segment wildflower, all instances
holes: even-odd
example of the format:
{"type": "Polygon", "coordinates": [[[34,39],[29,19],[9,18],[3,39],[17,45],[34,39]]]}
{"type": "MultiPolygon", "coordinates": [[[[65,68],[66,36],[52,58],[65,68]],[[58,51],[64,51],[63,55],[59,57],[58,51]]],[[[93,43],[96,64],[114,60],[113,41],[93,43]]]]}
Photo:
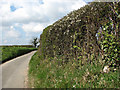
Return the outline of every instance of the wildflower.
{"type": "Polygon", "coordinates": [[[110,70],[109,66],[105,66],[103,70],[103,72],[108,73],[110,70]]]}
{"type": "Polygon", "coordinates": [[[118,70],[116,69],[115,67],[114,71],[118,70]]]}
{"type": "Polygon", "coordinates": [[[75,88],[75,85],[72,86],[75,88]]]}

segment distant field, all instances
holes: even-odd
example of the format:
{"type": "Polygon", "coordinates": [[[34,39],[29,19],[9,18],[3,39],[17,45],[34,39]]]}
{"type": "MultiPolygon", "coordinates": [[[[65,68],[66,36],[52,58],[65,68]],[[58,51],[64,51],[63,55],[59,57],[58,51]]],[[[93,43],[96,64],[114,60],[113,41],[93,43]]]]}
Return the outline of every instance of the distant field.
{"type": "Polygon", "coordinates": [[[0,59],[0,63],[1,61],[4,62],[5,62],[16,57],[27,53],[31,51],[36,50],[36,48],[31,47],[33,46],[28,45],[24,46],[26,45],[22,46],[22,45],[17,46],[13,45],[15,46],[0,46],[0,55],[1,53],[0,58],[1,58],[3,59],[0,59]]]}
{"type": "Polygon", "coordinates": [[[0,47],[34,47],[31,45],[0,45],[0,47]]]}

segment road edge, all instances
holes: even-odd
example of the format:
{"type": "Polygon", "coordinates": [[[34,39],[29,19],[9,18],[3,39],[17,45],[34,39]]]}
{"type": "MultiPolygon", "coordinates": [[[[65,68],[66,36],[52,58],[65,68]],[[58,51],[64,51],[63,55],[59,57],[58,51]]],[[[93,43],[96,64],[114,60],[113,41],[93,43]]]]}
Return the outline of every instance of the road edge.
{"type": "Polygon", "coordinates": [[[28,64],[27,70],[25,72],[25,77],[24,84],[24,88],[28,88],[28,74],[29,70],[29,66],[28,64]]]}

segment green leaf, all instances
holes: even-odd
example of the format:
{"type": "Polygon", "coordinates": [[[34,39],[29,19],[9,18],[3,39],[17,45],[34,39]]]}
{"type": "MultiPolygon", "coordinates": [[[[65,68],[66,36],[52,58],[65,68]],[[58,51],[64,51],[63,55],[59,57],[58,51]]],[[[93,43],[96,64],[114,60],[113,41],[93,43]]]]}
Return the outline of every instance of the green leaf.
{"type": "Polygon", "coordinates": [[[77,48],[77,49],[81,50],[81,48],[75,45],[74,44],[73,48],[77,48]]]}
{"type": "Polygon", "coordinates": [[[113,25],[113,22],[111,22],[110,25],[113,25]]]}
{"type": "Polygon", "coordinates": [[[104,44],[109,42],[105,40],[103,42],[104,44]]]}
{"type": "Polygon", "coordinates": [[[108,47],[107,43],[104,47],[108,47]]]}
{"type": "Polygon", "coordinates": [[[103,49],[103,45],[101,45],[101,49],[103,49]]]}
{"type": "Polygon", "coordinates": [[[105,26],[105,31],[108,27],[110,26],[105,26]]]}
{"type": "Polygon", "coordinates": [[[118,15],[118,18],[120,18],[120,15],[118,15]]]}
{"type": "Polygon", "coordinates": [[[105,48],[104,51],[107,52],[107,48],[105,48]]]}
{"type": "Polygon", "coordinates": [[[76,44],[75,46],[74,44],[73,48],[77,48],[76,44]]]}
{"type": "Polygon", "coordinates": [[[117,49],[113,50],[116,52],[117,52],[117,49]]]}
{"type": "Polygon", "coordinates": [[[112,42],[112,44],[116,44],[116,42],[112,42]]]}
{"type": "Polygon", "coordinates": [[[114,47],[110,46],[109,48],[112,49],[114,47]]]}
{"type": "Polygon", "coordinates": [[[78,59],[79,59],[83,56],[79,56],[78,59]]]}

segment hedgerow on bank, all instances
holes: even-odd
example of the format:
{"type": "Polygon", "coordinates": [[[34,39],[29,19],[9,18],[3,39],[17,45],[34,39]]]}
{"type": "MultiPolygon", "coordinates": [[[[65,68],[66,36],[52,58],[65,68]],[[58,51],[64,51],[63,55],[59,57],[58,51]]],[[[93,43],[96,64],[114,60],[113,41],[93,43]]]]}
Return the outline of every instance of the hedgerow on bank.
{"type": "Polygon", "coordinates": [[[45,28],[43,32],[40,37],[40,46],[37,53],[33,56],[29,65],[29,78],[30,84],[29,82],[30,87],[38,87],[43,88],[47,87],[62,88],[73,88],[71,87],[78,88],[119,88],[120,82],[119,72],[120,68],[120,3],[118,2],[93,2],[73,12],[72,12],[66,16],[59,20],[49,27],[45,28]]]}

